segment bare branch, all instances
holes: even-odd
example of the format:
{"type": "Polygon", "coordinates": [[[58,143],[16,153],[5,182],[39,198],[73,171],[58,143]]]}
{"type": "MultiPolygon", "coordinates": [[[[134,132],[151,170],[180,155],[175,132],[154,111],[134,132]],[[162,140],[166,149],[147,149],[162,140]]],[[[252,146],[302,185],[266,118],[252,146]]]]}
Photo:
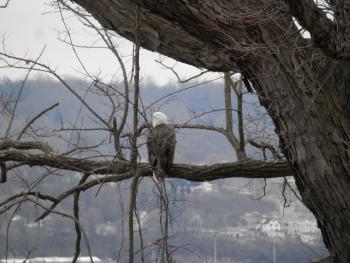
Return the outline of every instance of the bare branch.
{"type": "Polygon", "coordinates": [[[26,201],[32,202],[33,203],[41,208],[45,210],[61,216],[64,217],[71,219],[78,225],[79,229],[83,235],[85,242],[86,247],[90,260],[91,263],[94,263],[92,255],[90,243],[88,239],[87,235],[83,227],[79,221],[75,217],[65,213],[48,208],[43,205],[39,202],[31,198],[27,197],[26,201]]]}
{"type": "Polygon", "coordinates": [[[10,0],[8,0],[4,3],[6,4],[0,5],[0,8],[7,8],[9,4],[10,0]]]}
{"type": "Polygon", "coordinates": [[[159,63],[161,65],[165,68],[171,70],[171,71],[175,76],[177,79],[179,83],[185,83],[195,79],[209,72],[209,70],[205,70],[201,72],[200,73],[186,79],[181,79],[179,75],[173,67],[168,66],[165,64],[160,60],[156,60],[155,62],[159,63]]]}
{"type": "MultiPolygon", "coordinates": [[[[81,236],[81,231],[80,227],[78,223],[80,219],[79,218],[79,204],[80,192],[82,191],[78,191],[74,193],[74,197],[73,212],[77,222],[75,222],[76,239],[75,246],[75,251],[72,263],[76,263],[80,254],[81,236]]],[[[85,183],[88,178],[89,175],[86,174],[85,173],[79,182],[78,186],[79,186],[85,183]]]]}
{"type": "Polygon", "coordinates": [[[12,111],[10,120],[4,136],[6,138],[8,138],[13,122],[18,103],[20,99],[25,86],[25,84],[30,74],[34,68],[36,63],[37,63],[44,52],[45,50],[45,46],[41,51],[38,57],[34,60],[33,59],[33,63],[28,69],[26,75],[22,83],[19,91],[13,108],[12,111]]]}
{"type": "Polygon", "coordinates": [[[114,150],[115,148],[117,158],[122,159],[124,158],[123,155],[122,149],[120,143],[120,134],[118,133],[117,122],[115,116],[113,119],[112,128],[112,132],[114,143],[114,150]]]}
{"type": "MultiPolygon", "coordinates": [[[[179,124],[173,124],[174,127],[179,129],[183,128],[196,129],[202,129],[214,131],[219,132],[226,136],[227,136],[227,132],[225,128],[217,127],[210,125],[194,124],[190,124],[191,121],[211,113],[229,110],[231,111],[235,111],[235,109],[229,108],[231,109],[223,108],[215,108],[217,109],[212,109],[208,111],[202,112],[198,114],[194,114],[194,116],[186,121],[185,123],[179,124]]],[[[149,127],[148,123],[144,123],[138,128],[137,133],[138,137],[142,132],[143,130],[149,127]]],[[[123,138],[132,136],[132,133],[126,133],[121,136],[123,138]]]]}
{"type": "MultiPolygon", "coordinates": [[[[126,122],[129,110],[129,86],[127,73],[125,65],[122,59],[120,54],[112,40],[110,35],[107,30],[103,30],[99,28],[88,18],[86,14],[80,13],[77,9],[73,8],[64,1],[59,1],[65,8],[72,12],[79,17],[86,23],[85,25],[94,29],[104,42],[109,50],[114,54],[121,68],[123,76],[124,89],[124,93],[122,96],[124,99],[124,104],[123,115],[120,122],[118,128],[117,126],[113,127],[113,134],[116,146],[119,146],[116,148],[117,156],[122,157],[121,150],[119,144],[119,138],[123,129],[124,129],[126,122]]],[[[71,38],[70,33],[69,36],[70,40],[69,44],[74,48],[75,46],[71,38]]],[[[62,13],[61,11],[61,15],[64,25],[65,23],[62,13]]],[[[67,25],[65,25],[67,32],[69,33],[67,25]]],[[[113,120],[113,124],[115,123],[113,120]]]]}
{"type": "MultiPolygon", "coordinates": [[[[237,158],[239,160],[243,160],[241,159],[247,158],[244,147],[240,141],[235,135],[233,131],[233,126],[232,103],[232,99],[231,94],[232,90],[231,83],[231,79],[230,75],[228,72],[224,73],[224,91],[225,105],[226,111],[225,109],[226,124],[227,138],[236,152],[237,158]]],[[[243,125],[242,108],[238,109],[237,111],[239,122],[239,131],[240,139],[242,135],[241,133],[241,129],[243,129],[243,125]]],[[[242,97],[237,94],[237,98],[238,102],[239,106],[243,106],[239,104],[241,102],[242,104],[242,97]]]]}
{"type": "MultiPolygon", "coordinates": [[[[225,178],[243,177],[244,178],[275,178],[288,176],[292,176],[293,172],[288,163],[284,161],[267,161],[243,160],[243,161],[228,163],[222,163],[211,165],[200,165],[178,164],[174,164],[169,173],[169,178],[177,178],[186,179],[192,181],[207,181],[225,178]]],[[[120,161],[116,162],[110,161],[100,161],[66,157],[66,156],[50,154],[51,155],[41,154],[24,153],[20,151],[10,150],[0,151],[0,162],[13,161],[22,163],[31,166],[46,166],[70,171],[74,171],[91,174],[121,174],[132,170],[132,164],[128,161],[120,161]]],[[[151,166],[147,163],[139,163],[138,167],[141,171],[141,176],[152,176],[152,171],[151,166]]]]}
{"type": "Polygon", "coordinates": [[[0,140],[0,150],[6,150],[10,148],[12,148],[20,150],[31,150],[35,149],[40,150],[44,153],[49,154],[53,153],[55,151],[46,143],[45,143],[38,141],[33,141],[21,142],[8,139],[4,139],[6,140],[0,140]]]}
{"type": "Polygon", "coordinates": [[[236,150],[238,147],[238,140],[235,136],[233,132],[233,117],[231,109],[232,109],[231,87],[230,82],[230,77],[228,73],[224,73],[224,93],[225,105],[226,129],[229,135],[233,137],[235,143],[234,145],[236,150]]]}
{"type": "Polygon", "coordinates": [[[214,125],[196,124],[191,124],[185,123],[183,124],[176,124],[172,125],[176,128],[181,129],[199,129],[213,131],[223,134],[225,136],[227,136],[227,132],[224,128],[218,127],[212,126],[214,125]]]}
{"type": "Polygon", "coordinates": [[[239,140],[239,144],[238,151],[243,158],[247,157],[246,156],[245,149],[244,128],[243,119],[243,84],[242,73],[241,75],[236,86],[237,106],[237,112],[238,126],[239,140]]]}
{"type": "Polygon", "coordinates": [[[154,105],[163,100],[166,98],[170,97],[174,95],[190,89],[195,88],[204,84],[210,83],[217,80],[222,79],[222,77],[219,77],[212,79],[196,84],[177,90],[166,95],[161,97],[153,102],[149,105],[147,107],[145,110],[145,111],[149,109],[154,105]]]}
{"type": "MultiPolygon", "coordinates": [[[[128,179],[132,177],[133,173],[129,171],[130,172],[127,172],[122,174],[106,176],[102,178],[98,178],[84,183],[80,185],[74,187],[60,194],[56,199],[56,200],[50,207],[51,210],[55,208],[60,202],[69,196],[79,191],[85,191],[85,190],[100,184],[111,182],[119,182],[128,179]]],[[[38,221],[44,218],[49,214],[50,214],[50,211],[46,211],[34,221],[38,221]]],[[[0,212],[1,214],[1,209],[0,212]]]]}
{"type": "Polygon", "coordinates": [[[27,123],[18,136],[17,139],[19,141],[27,129],[38,119],[43,115],[46,113],[59,105],[59,103],[57,103],[53,105],[44,110],[38,114],[27,123]]]}
{"type": "Polygon", "coordinates": [[[269,149],[274,157],[274,159],[278,159],[279,160],[283,159],[283,156],[280,155],[273,145],[263,142],[257,142],[251,139],[250,138],[247,142],[253,146],[257,148],[262,149],[264,151],[266,150],[264,149],[269,149]]]}
{"type": "MultiPolygon", "coordinates": [[[[50,201],[54,203],[57,202],[57,199],[49,195],[43,194],[39,192],[31,191],[27,192],[23,192],[12,196],[8,198],[1,202],[0,203],[0,207],[8,206],[10,204],[16,201],[18,200],[16,199],[24,198],[27,196],[33,196],[40,199],[45,201],[46,200],[50,201]]],[[[1,210],[2,213],[5,210],[1,210]]]]}
{"type": "Polygon", "coordinates": [[[139,178],[140,174],[137,165],[138,148],[137,146],[139,115],[138,117],[139,105],[139,95],[140,89],[139,84],[140,64],[139,66],[140,52],[140,30],[141,12],[139,6],[136,6],[135,32],[134,59],[134,67],[135,73],[134,80],[133,121],[133,134],[131,138],[131,159],[133,170],[134,177],[131,184],[130,191],[129,216],[129,255],[128,262],[133,263],[134,261],[134,214],[136,210],[137,195],[139,178]]]}
{"type": "MultiPolygon", "coordinates": [[[[13,59],[14,60],[32,64],[32,65],[29,69],[35,70],[36,71],[45,72],[50,74],[53,76],[70,92],[92,113],[104,126],[109,128],[109,124],[93,109],[87,103],[84,99],[84,98],[79,95],[59,74],[57,74],[55,70],[44,64],[33,60],[19,57],[7,54],[8,53],[0,52],[0,56],[1,55],[9,59],[13,59]],[[33,66],[37,66],[39,68],[37,68],[33,66]]],[[[28,69],[27,67],[23,67],[11,65],[8,67],[23,69],[28,69]]]]}

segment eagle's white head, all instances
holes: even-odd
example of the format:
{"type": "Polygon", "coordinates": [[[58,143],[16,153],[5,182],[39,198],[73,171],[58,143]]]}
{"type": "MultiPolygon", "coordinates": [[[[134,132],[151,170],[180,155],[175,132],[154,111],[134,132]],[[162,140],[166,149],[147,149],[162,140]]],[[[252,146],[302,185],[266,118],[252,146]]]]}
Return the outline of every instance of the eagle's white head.
{"type": "Polygon", "coordinates": [[[155,112],[154,114],[153,112],[152,121],[152,126],[155,127],[162,124],[167,124],[167,117],[164,113],[160,112],[155,112]]]}

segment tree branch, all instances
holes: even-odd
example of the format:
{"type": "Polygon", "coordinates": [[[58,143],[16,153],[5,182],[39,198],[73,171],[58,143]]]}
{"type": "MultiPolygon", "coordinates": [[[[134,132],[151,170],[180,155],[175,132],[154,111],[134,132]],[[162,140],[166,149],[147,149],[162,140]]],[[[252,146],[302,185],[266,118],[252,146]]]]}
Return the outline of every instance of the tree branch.
{"type": "MultiPolygon", "coordinates": [[[[81,231],[80,227],[78,223],[80,221],[79,214],[79,204],[80,192],[82,191],[76,191],[74,194],[73,211],[75,219],[76,219],[75,224],[76,240],[75,245],[75,249],[74,256],[72,260],[72,263],[76,263],[80,254],[81,250],[81,246],[80,248],[81,242],[81,231]]],[[[88,174],[84,174],[80,180],[78,185],[80,186],[81,185],[85,183],[88,178],[88,174]]]]}
{"type": "MultiPolygon", "coordinates": [[[[213,70],[226,71],[237,69],[235,58],[246,55],[246,52],[232,52],[234,49],[228,50],[216,47],[212,42],[216,39],[218,43],[225,36],[209,27],[215,25],[205,25],[203,19],[203,13],[193,11],[193,7],[188,3],[177,1],[176,2],[171,1],[153,2],[153,7],[151,1],[99,1],[99,3],[93,0],[72,0],[84,8],[100,22],[103,27],[114,31],[131,41],[135,41],[135,35],[134,24],[136,13],[134,7],[135,3],[139,5],[143,16],[141,20],[140,37],[142,40],[141,46],[152,51],[156,51],[185,63],[213,70]],[[194,18],[198,22],[196,32],[187,32],[188,25],[181,24],[173,9],[177,6],[181,9],[189,12],[180,19],[194,18]],[[204,35],[207,39],[210,34],[210,42],[199,37],[204,35]],[[168,17],[160,15],[160,12],[168,13],[168,17]]],[[[223,8],[227,5],[233,5],[228,1],[223,1],[218,8],[226,13],[221,15],[223,17],[231,15],[223,8]]],[[[214,9],[203,2],[203,9],[214,9]]],[[[218,19],[223,23],[230,24],[226,19],[218,19]]],[[[244,30],[240,29],[240,33],[245,34],[244,30]]]]}
{"type": "Polygon", "coordinates": [[[263,142],[257,142],[252,139],[250,139],[246,142],[248,143],[255,147],[263,150],[264,152],[267,149],[269,149],[275,159],[277,159],[281,160],[283,158],[273,146],[273,145],[263,142]]]}
{"type": "Polygon", "coordinates": [[[202,124],[191,124],[186,123],[182,124],[174,124],[173,126],[178,129],[199,129],[213,131],[223,134],[225,136],[227,136],[227,132],[224,128],[220,127],[216,127],[212,125],[202,124]]]}
{"type": "Polygon", "coordinates": [[[55,104],[45,109],[38,114],[29,121],[21,131],[18,136],[17,139],[19,141],[27,129],[38,119],[46,113],[59,105],[59,103],[55,103],[55,104]]]}
{"type": "Polygon", "coordinates": [[[181,78],[174,68],[175,67],[167,66],[165,63],[160,60],[156,60],[154,61],[158,63],[166,69],[170,70],[175,76],[177,78],[178,82],[182,84],[188,82],[189,82],[196,79],[201,76],[209,72],[209,70],[207,70],[201,71],[201,72],[190,77],[185,79],[181,79],[181,78]]]}
{"type": "MultiPolygon", "coordinates": [[[[244,161],[228,163],[223,163],[208,165],[174,164],[168,175],[171,178],[175,178],[184,179],[192,181],[207,181],[226,178],[242,177],[243,178],[275,178],[289,176],[293,176],[293,172],[288,163],[284,161],[274,161],[272,162],[266,161],[244,160],[244,161]]],[[[120,161],[116,162],[110,161],[102,161],[74,158],[58,155],[35,154],[13,150],[0,151],[0,162],[5,162],[9,161],[20,162],[23,164],[31,166],[47,166],[53,168],[90,174],[119,174],[132,171],[132,163],[128,161],[120,161]]],[[[138,166],[141,176],[152,176],[152,170],[148,163],[139,163],[138,166]]]]}
{"type": "Polygon", "coordinates": [[[139,79],[140,67],[139,63],[140,55],[140,28],[141,14],[140,9],[138,5],[136,5],[135,33],[134,58],[134,69],[135,71],[134,80],[133,121],[133,134],[131,138],[131,150],[130,157],[132,165],[134,177],[131,184],[130,189],[129,216],[128,218],[129,230],[129,251],[128,263],[134,263],[134,212],[136,211],[137,203],[137,196],[139,177],[139,172],[137,167],[138,147],[137,147],[139,115],[139,94],[140,90],[139,83],[139,79]]]}
{"type": "Polygon", "coordinates": [[[0,4],[0,8],[7,8],[9,4],[10,0],[6,0],[5,4],[1,5],[0,4]]]}
{"type": "MultiPolygon", "coordinates": [[[[348,34],[345,33],[341,23],[335,23],[325,15],[327,14],[321,10],[313,0],[304,0],[300,1],[290,0],[285,0],[289,7],[291,14],[296,17],[298,21],[305,29],[309,31],[313,40],[314,45],[322,49],[325,54],[333,57],[337,59],[350,59],[350,46],[348,34]]],[[[337,21],[337,14],[335,14],[336,19],[337,21]]]]}
{"type": "Polygon", "coordinates": [[[29,141],[23,142],[15,141],[8,139],[4,139],[6,140],[0,140],[0,150],[6,150],[10,148],[13,148],[21,150],[30,150],[34,149],[41,150],[43,153],[50,154],[54,152],[54,150],[46,143],[41,142],[37,141],[29,141]]]}
{"type": "Polygon", "coordinates": [[[29,196],[33,196],[36,198],[38,198],[45,201],[47,200],[52,202],[53,203],[57,203],[60,201],[55,198],[49,195],[43,194],[39,192],[35,191],[31,191],[27,192],[22,192],[18,194],[16,194],[0,202],[0,214],[9,209],[15,205],[25,200],[29,196]]]}
{"type": "Polygon", "coordinates": [[[91,251],[91,248],[89,240],[85,231],[81,223],[75,217],[65,213],[58,211],[50,210],[52,209],[48,208],[36,200],[35,200],[31,198],[27,197],[25,201],[29,201],[38,206],[44,210],[48,211],[66,218],[68,218],[74,221],[75,223],[79,227],[80,231],[83,235],[87,252],[91,263],[94,263],[91,251]]]}

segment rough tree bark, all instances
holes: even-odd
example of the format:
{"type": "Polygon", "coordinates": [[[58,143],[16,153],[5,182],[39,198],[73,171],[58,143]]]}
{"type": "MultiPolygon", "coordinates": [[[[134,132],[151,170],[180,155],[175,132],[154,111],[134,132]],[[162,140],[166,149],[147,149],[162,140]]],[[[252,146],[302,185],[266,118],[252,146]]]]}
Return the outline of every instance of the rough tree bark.
{"type": "MultiPolygon", "coordinates": [[[[345,263],[350,262],[350,217],[349,132],[350,124],[348,107],[350,66],[346,56],[332,55],[327,50],[323,53],[302,37],[294,24],[287,5],[281,0],[240,0],[236,1],[220,0],[199,1],[195,0],[99,0],[73,0],[94,16],[103,26],[120,34],[128,39],[133,40],[133,32],[136,4],[142,9],[143,15],[141,33],[141,45],[145,48],[156,51],[180,61],[199,67],[220,71],[229,71],[240,70],[253,84],[259,95],[261,103],[267,110],[275,123],[277,132],[280,138],[284,153],[294,170],[294,176],[305,205],[314,213],[333,262],[345,263]]],[[[321,28],[321,33],[331,32],[332,26],[321,28]]],[[[331,48],[330,44],[324,43],[323,47],[331,48]]],[[[306,15],[305,26],[310,25],[306,15]]],[[[317,17],[316,13],[311,13],[310,17],[317,17]]],[[[301,11],[296,8],[293,12],[301,11]]]]}

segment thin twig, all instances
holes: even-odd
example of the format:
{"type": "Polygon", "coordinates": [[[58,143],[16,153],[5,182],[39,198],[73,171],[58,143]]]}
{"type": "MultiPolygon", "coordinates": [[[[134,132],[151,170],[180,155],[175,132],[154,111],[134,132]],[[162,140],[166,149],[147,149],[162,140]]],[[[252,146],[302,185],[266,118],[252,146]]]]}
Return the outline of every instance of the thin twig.
{"type": "Polygon", "coordinates": [[[207,70],[205,70],[197,74],[186,79],[181,79],[179,75],[173,67],[168,66],[165,64],[160,60],[155,60],[155,62],[159,63],[161,65],[165,68],[169,70],[174,74],[180,84],[181,82],[182,84],[198,78],[199,77],[211,71],[207,70]]]}
{"type": "Polygon", "coordinates": [[[17,139],[19,141],[27,129],[38,119],[46,113],[59,105],[59,103],[55,103],[55,104],[47,108],[38,114],[28,122],[25,126],[21,131],[18,136],[17,139]]]}
{"type": "Polygon", "coordinates": [[[43,205],[39,202],[31,198],[27,197],[27,201],[31,202],[45,210],[55,214],[60,215],[63,217],[65,217],[73,220],[75,224],[77,224],[79,228],[79,229],[83,235],[85,241],[86,249],[88,253],[90,260],[91,263],[94,263],[92,255],[90,243],[88,239],[87,235],[83,227],[79,221],[75,217],[65,213],[48,208],[43,205]]]}
{"type": "Polygon", "coordinates": [[[30,74],[34,68],[36,64],[44,52],[45,48],[45,45],[44,47],[41,51],[38,57],[34,60],[32,64],[28,70],[24,79],[22,82],[21,86],[16,99],[14,107],[12,110],[12,112],[10,120],[7,128],[5,134],[4,138],[7,139],[12,126],[15,114],[17,107],[19,101],[25,86],[25,84],[30,74]]]}
{"type": "MultiPolygon", "coordinates": [[[[55,70],[44,64],[37,61],[31,60],[32,59],[23,58],[11,55],[8,54],[3,52],[0,52],[0,56],[1,55],[10,59],[12,59],[23,62],[33,64],[29,69],[42,72],[45,72],[50,74],[56,78],[67,90],[71,93],[91,112],[105,127],[109,128],[109,124],[93,109],[87,103],[84,99],[84,98],[79,95],[59,74],[57,74],[55,70]],[[37,66],[41,68],[36,68],[33,66],[37,66]]],[[[15,68],[28,69],[27,67],[17,67],[13,66],[13,68],[15,68]]]]}

